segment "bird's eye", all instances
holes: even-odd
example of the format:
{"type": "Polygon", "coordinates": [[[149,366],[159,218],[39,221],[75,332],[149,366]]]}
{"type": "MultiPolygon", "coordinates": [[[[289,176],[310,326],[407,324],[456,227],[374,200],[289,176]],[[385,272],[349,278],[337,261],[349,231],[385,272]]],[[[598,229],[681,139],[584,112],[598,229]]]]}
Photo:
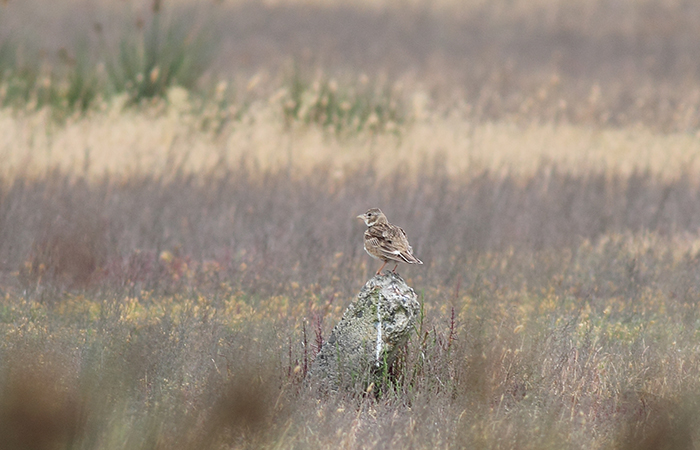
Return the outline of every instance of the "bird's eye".
{"type": "Polygon", "coordinates": [[[374,214],[372,213],[367,213],[367,216],[370,217],[374,214]]]}

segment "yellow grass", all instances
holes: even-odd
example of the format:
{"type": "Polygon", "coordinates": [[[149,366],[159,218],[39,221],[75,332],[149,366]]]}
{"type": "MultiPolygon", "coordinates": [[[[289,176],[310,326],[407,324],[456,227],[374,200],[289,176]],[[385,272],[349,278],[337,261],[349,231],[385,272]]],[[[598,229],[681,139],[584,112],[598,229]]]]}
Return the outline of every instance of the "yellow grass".
{"type": "Polygon", "coordinates": [[[670,180],[683,173],[700,174],[700,135],[687,133],[657,134],[641,127],[603,129],[584,126],[541,124],[518,125],[504,122],[474,123],[457,114],[445,117],[430,113],[419,114],[416,120],[400,128],[398,135],[365,133],[355,137],[338,138],[318,127],[298,125],[286,129],[278,106],[260,102],[242,122],[236,122],[219,135],[201,131],[197,124],[197,116],[176,107],[121,111],[118,107],[69,121],[65,126],[55,125],[47,112],[19,114],[6,110],[0,111],[0,157],[3,161],[0,175],[11,178],[16,173],[35,174],[57,167],[69,172],[100,175],[106,172],[126,176],[136,173],[157,173],[178,168],[194,172],[210,170],[222,162],[234,164],[243,159],[269,170],[290,169],[302,176],[318,165],[335,167],[339,176],[346,169],[376,162],[377,169],[387,174],[401,167],[415,174],[426,162],[443,164],[452,175],[473,169],[483,169],[526,176],[541,167],[542,161],[556,164],[560,169],[578,174],[601,170],[626,175],[634,171],[647,171],[670,180]]]}

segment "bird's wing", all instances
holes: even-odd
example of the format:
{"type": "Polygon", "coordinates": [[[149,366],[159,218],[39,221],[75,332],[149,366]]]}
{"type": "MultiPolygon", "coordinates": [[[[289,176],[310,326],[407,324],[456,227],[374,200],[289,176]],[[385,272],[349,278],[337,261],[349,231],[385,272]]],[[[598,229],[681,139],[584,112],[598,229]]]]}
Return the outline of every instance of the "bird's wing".
{"type": "Polygon", "coordinates": [[[369,238],[370,244],[377,248],[384,258],[401,262],[412,263],[420,263],[412,254],[412,249],[408,242],[405,232],[399,227],[388,224],[377,224],[367,230],[366,235],[369,234],[369,238]]]}
{"type": "Polygon", "coordinates": [[[411,245],[409,244],[406,233],[405,232],[401,227],[395,226],[400,232],[401,235],[400,238],[404,243],[405,247],[410,254],[412,255],[413,250],[411,245]]]}

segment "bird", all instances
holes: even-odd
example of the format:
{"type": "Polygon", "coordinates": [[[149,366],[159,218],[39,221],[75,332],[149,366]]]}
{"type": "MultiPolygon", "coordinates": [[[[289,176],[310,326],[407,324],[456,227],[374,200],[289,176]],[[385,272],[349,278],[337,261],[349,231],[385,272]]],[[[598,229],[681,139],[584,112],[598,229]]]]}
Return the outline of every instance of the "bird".
{"type": "Polygon", "coordinates": [[[413,255],[413,250],[407,239],[406,234],[403,229],[398,226],[391,224],[379,208],[371,208],[365,213],[357,216],[357,218],[362,219],[368,228],[364,234],[364,249],[372,257],[383,261],[382,266],[377,270],[376,275],[380,275],[381,271],[390,259],[397,262],[392,272],[395,273],[399,261],[410,264],[423,264],[422,261],[413,255]]]}

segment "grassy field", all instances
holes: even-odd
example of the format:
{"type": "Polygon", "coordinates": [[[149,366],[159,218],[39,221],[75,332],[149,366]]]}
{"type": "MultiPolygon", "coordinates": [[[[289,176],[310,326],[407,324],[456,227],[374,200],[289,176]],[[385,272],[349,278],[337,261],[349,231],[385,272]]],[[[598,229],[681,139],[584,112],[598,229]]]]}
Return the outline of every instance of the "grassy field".
{"type": "Polygon", "coordinates": [[[0,443],[9,449],[457,448],[608,449],[697,448],[700,404],[700,145],[698,102],[700,98],[700,3],[668,0],[365,1],[351,6],[331,0],[266,2],[61,0],[49,9],[39,0],[0,2],[0,388],[0,443]],[[421,298],[422,319],[383,384],[370,392],[341,392],[321,398],[302,380],[325,338],[378,265],[361,248],[363,225],[354,217],[372,206],[380,206],[392,221],[403,226],[424,265],[398,268],[421,298]]]}

